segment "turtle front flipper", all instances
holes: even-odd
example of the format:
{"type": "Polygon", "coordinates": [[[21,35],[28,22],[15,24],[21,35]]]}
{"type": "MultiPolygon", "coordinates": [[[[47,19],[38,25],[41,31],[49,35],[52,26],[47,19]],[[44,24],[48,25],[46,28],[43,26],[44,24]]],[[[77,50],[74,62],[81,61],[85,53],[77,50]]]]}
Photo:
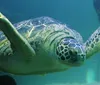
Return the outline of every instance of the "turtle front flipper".
{"type": "Polygon", "coordinates": [[[85,45],[86,50],[86,54],[87,58],[89,58],[96,53],[100,51],[100,26],[91,36],[85,43],[84,45],[85,45]]]}
{"type": "Polygon", "coordinates": [[[9,20],[1,13],[0,14],[0,30],[2,30],[6,37],[7,37],[11,44],[12,49],[16,49],[21,55],[22,53],[22,55],[26,61],[29,59],[31,58],[29,57],[34,57],[35,53],[35,51],[34,50],[25,38],[24,39],[22,35],[21,37],[21,35],[15,28],[9,20]]]}

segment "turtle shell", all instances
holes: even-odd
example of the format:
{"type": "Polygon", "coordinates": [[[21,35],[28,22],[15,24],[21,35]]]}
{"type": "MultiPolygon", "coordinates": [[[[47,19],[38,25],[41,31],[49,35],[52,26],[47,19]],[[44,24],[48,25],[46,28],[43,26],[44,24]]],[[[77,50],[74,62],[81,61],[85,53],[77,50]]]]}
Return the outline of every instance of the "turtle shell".
{"type": "MultiPolygon", "coordinates": [[[[47,17],[39,17],[41,18],[30,19],[26,20],[13,24],[18,31],[19,32],[22,34],[27,34],[28,31],[29,33],[32,29],[36,30],[40,30],[44,28],[46,26],[50,24],[54,24],[53,23],[57,24],[57,21],[51,18],[47,17]]],[[[0,41],[4,40],[6,38],[2,31],[0,31],[0,41]]]]}
{"type": "MultiPolygon", "coordinates": [[[[81,35],[77,32],[66,25],[62,23],[61,22],[49,17],[38,17],[40,18],[31,19],[22,21],[14,24],[15,27],[18,31],[20,33],[26,38],[28,37],[26,36],[33,34],[31,33],[38,32],[40,30],[45,28],[50,25],[55,25],[55,28],[53,29],[57,30],[61,29],[65,29],[77,40],[81,43],[83,42],[81,35]]],[[[6,38],[4,34],[2,33],[4,32],[0,32],[0,41],[4,40],[6,38]]]]}

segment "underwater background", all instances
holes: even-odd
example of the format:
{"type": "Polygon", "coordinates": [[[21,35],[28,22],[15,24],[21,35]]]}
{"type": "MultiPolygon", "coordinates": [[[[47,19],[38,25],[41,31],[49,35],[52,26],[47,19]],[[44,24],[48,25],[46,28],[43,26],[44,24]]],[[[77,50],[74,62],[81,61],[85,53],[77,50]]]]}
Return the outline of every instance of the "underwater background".
{"type": "MultiPolygon", "coordinates": [[[[44,16],[48,16],[60,21],[69,25],[69,26],[77,31],[83,36],[84,42],[88,39],[93,32],[98,28],[100,23],[99,22],[98,17],[94,8],[93,4],[93,0],[0,0],[0,12],[2,12],[12,23],[16,23],[20,21],[28,19],[33,18],[44,16]]],[[[84,65],[83,65],[79,67],[75,67],[63,72],[59,72],[45,75],[44,76],[38,75],[39,76],[34,75],[22,76],[15,75],[11,75],[16,81],[17,85],[93,85],[100,85],[100,53],[98,53],[85,62],[84,65]]]]}

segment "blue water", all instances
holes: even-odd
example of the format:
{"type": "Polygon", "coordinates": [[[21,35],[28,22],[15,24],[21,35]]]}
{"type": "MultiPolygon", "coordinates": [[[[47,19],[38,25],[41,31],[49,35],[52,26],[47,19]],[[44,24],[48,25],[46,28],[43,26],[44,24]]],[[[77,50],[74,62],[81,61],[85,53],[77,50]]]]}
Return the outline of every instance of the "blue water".
{"type": "MultiPolygon", "coordinates": [[[[91,0],[0,0],[0,11],[7,17],[8,17],[11,22],[14,23],[21,21],[26,19],[39,17],[44,16],[48,16],[56,19],[64,23],[68,24],[72,28],[79,32],[83,37],[84,41],[85,42],[92,33],[96,30],[99,25],[98,19],[97,15],[93,6],[93,1],[91,0]]],[[[94,85],[96,85],[95,82],[99,82],[100,80],[100,68],[99,64],[100,59],[99,56],[100,54],[96,54],[90,59],[85,62],[83,66],[75,68],[72,68],[66,71],[62,72],[55,73],[44,75],[46,76],[36,76],[32,75],[28,76],[22,76],[12,75],[15,79],[18,85],[77,85],[74,83],[80,83],[85,85],[93,83],[94,85]],[[68,83],[70,84],[67,84],[68,83]],[[85,83],[87,84],[84,84],[85,83]]]]}

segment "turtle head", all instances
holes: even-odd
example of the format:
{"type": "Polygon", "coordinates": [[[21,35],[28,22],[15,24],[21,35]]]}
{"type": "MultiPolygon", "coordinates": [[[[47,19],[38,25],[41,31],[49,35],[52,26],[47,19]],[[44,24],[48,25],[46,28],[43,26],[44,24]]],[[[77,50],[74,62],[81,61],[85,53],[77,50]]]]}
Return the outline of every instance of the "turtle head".
{"type": "Polygon", "coordinates": [[[65,38],[61,40],[57,45],[56,51],[57,57],[59,60],[60,61],[65,64],[69,65],[70,66],[78,66],[82,65],[84,61],[86,58],[86,54],[84,48],[76,39],[72,38],[65,38]]]}

